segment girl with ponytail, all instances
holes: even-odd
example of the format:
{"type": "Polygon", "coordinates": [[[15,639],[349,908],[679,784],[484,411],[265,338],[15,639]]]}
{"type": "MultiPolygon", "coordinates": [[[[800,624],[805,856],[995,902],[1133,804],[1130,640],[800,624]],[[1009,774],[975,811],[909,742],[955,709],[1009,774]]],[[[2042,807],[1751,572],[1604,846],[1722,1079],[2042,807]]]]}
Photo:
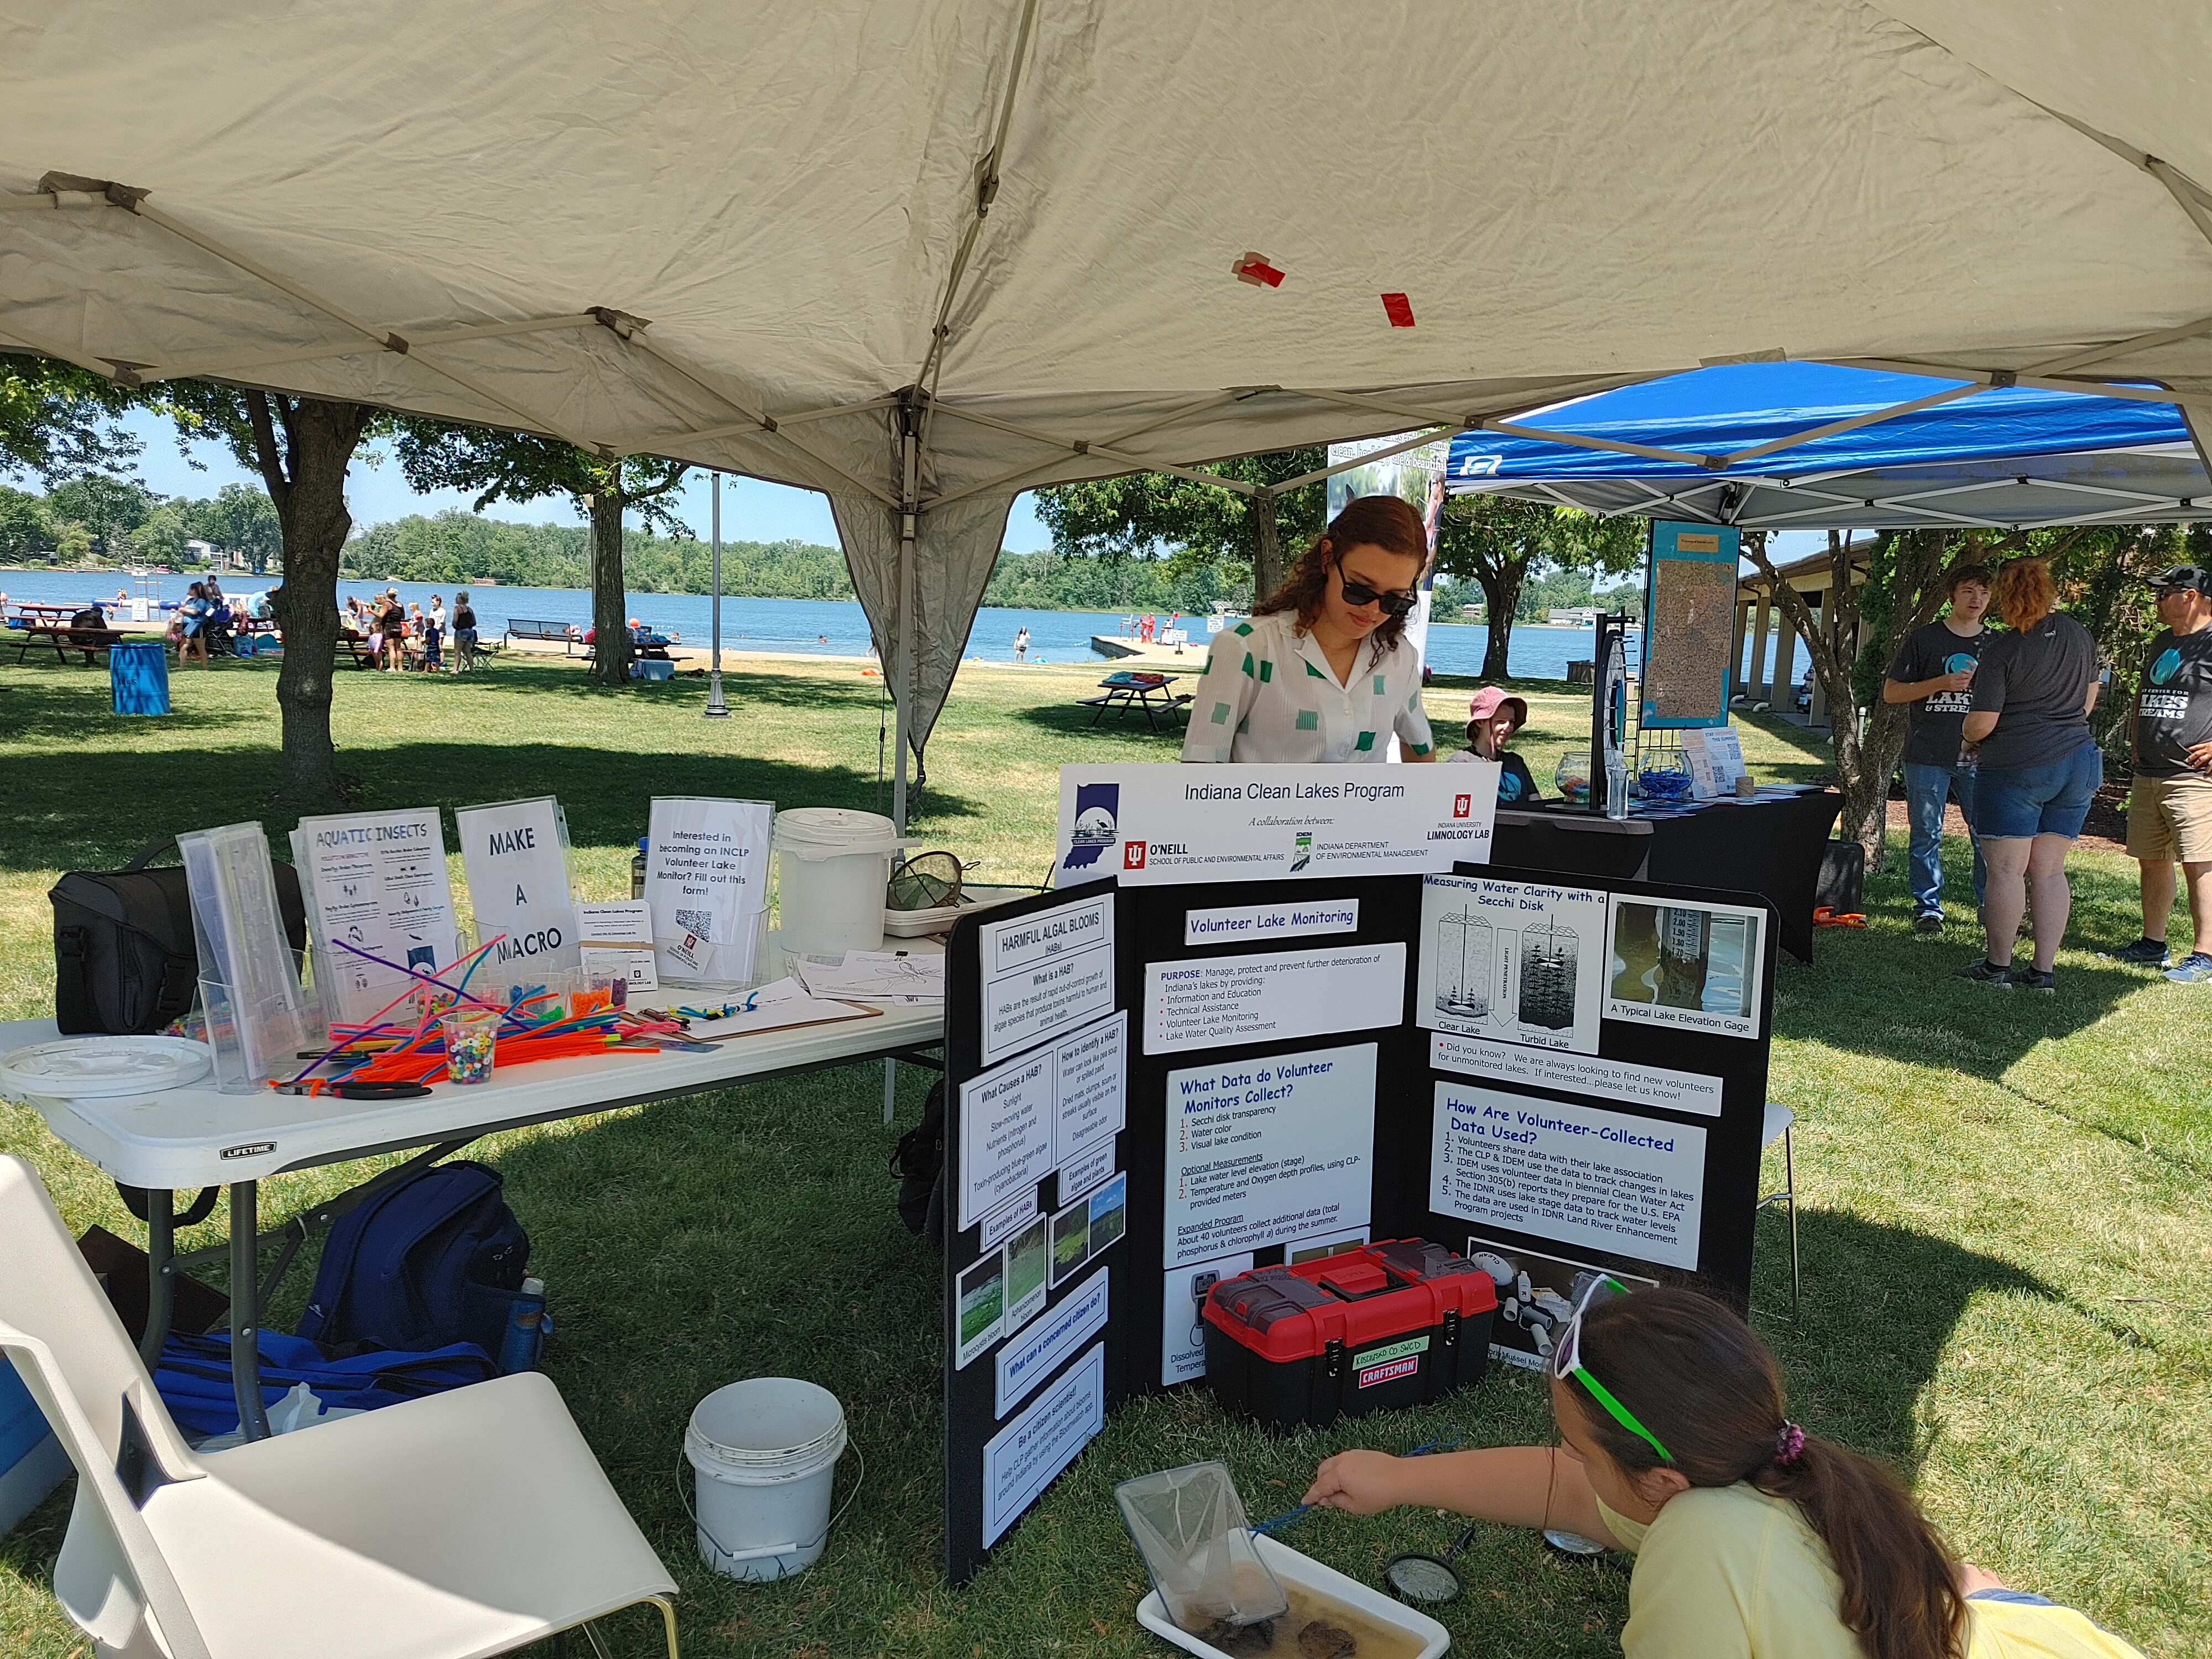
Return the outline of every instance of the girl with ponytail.
{"type": "Polygon", "coordinates": [[[1562,1444],[1551,1448],[1509,1448],[1401,1459],[1370,1451],[1346,1452],[1322,1464],[1304,1500],[1368,1515],[1402,1504],[1453,1508],[1480,1519],[1573,1532],[1637,1553],[1621,1644],[1627,1659],[2140,1659],[2136,1651],[2075,1611],[2008,1589],[1991,1576],[1955,1559],[1898,1480],[1879,1464],[1808,1433],[1789,1418],[1779,1372],[1763,1343],[1733,1312],[1692,1291],[1656,1287],[1624,1295],[1615,1280],[1592,1282],[1553,1351],[1550,1387],[1562,1444]]]}

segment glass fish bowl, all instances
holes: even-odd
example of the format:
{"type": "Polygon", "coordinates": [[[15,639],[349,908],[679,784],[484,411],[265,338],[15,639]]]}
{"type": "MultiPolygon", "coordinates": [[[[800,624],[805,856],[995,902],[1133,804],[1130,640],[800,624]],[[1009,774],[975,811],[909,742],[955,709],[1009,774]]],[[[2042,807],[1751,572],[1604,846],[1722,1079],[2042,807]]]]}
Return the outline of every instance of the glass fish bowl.
{"type": "Polygon", "coordinates": [[[1555,772],[1555,785],[1562,797],[1571,805],[1587,805],[1590,793],[1590,780],[1587,756],[1571,750],[1561,757],[1555,772]]]}

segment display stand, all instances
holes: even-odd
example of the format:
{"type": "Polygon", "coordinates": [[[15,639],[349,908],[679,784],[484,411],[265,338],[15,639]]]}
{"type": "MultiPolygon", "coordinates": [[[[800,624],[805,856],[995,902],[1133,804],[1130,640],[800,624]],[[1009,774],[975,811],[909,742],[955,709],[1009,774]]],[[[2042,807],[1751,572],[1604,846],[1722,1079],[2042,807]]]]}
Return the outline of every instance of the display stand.
{"type": "MultiPolygon", "coordinates": [[[[1740,1308],[1747,1303],[1772,1003],[1776,915],[1758,896],[1463,864],[1454,875],[1079,888],[959,923],[947,954],[946,1572],[964,1583],[1128,1394],[1198,1380],[1205,1366],[1197,1311],[1210,1285],[1235,1273],[1385,1238],[1416,1236],[1496,1259],[1507,1288],[1566,1291],[1573,1273],[1593,1266],[1643,1280],[1696,1283],[1740,1308]],[[1041,1237],[1051,1250],[1043,1283],[1022,1262],[1041,1237]]],[[[1500,1324],[1492,1352],[1525,1364],[1540,1361],[1541,1317],[1500,1324]]]]}

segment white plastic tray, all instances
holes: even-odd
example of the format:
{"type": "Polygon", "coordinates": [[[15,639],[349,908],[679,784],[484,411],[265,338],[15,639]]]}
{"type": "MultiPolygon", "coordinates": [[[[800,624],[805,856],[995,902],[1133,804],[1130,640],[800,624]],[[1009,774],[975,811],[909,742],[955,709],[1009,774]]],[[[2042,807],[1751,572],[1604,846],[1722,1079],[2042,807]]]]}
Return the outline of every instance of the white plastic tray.
{"type": "Polygon", "coordinates": [[[161,1091],[180,1087],[205,1075],[212,1066],[212,1054],[207,1044],[169,1036],[79,1036],[17,1048],[0,1057],[0,1085],[17,1097],[34,1095],[57,1098],[94,1098],[161,1091]]]}
{"type": "MultiPolygon", "coordinates": [[[[1438,1659],[1450,1646],[1450,1633],[1441,1623],[1425,1613],[1328,1567],[1263,1534],[1254,1539],[1260,1557],[1285,1587],[1295,1586],[1330,1597],[1389,1627],[1401,1630],[1424,1641],[1417,1659],[1438,1659]]],[[[1158,1591],[1152,1589],[1137,1604],[1137,1619],[1144,1627],[1185,1651],[1208,1659],[1231,1659],[1223,1651],[1171,1623],[1158,1591]]]]}
{"type": "Polygon", "coordinates": [[[1036,889],[1015,886],[963,885],[960,902],[919,910],[895,910],[887,908],[884,913],[884,932],[888,936],[900,938],[924,937],[948,929],[960,916],[1018,898],[1033,896],[1036,889]]]}

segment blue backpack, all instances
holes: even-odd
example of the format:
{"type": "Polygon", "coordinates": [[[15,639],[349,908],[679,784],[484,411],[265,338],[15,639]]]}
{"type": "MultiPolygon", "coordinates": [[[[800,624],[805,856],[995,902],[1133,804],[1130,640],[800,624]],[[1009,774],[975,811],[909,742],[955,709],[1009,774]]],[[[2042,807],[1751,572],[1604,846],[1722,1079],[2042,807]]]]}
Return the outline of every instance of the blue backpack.
{"type": "MultiPolygon", "coordinates": [[[[496,1369],[484,1351],[471,1344],[455,1344],[427,1352],[366,1352],[334,1358],[309,1340],[264,1330],[258,1337],[264,1405],[272,1409],[299,1383],[305,1382],[328,1408],[371,1410],[492,1378],[496,1369]]],[[[171,1334],[162,1349],[155,1384],[173,1419],[194,1436],[227,1434],[239,1426],[228,1335],[171,1334]]]]}
{"type": "Polygon", "coordinates": [[[522,1286],[530,1249],[529,1237],[501,1197],[501,1176],[478,1162],[459,1161],[437,1165],[372,1196],[332,1225],[298,1334],[331,1349],[364,1343],[388,1350],[442,1350],[456,1343],[471,1343],[491,1356],[499,1354],[522,1286]]]}

